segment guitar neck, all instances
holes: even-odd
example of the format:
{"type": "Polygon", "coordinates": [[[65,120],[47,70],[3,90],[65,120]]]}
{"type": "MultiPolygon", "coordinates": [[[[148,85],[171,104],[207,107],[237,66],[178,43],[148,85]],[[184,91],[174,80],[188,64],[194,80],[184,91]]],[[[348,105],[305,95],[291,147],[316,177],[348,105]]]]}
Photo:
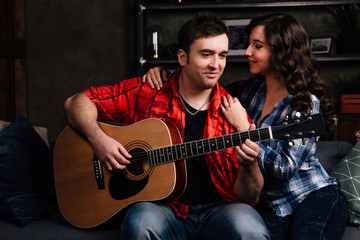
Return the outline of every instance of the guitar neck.
{"type": "Polygon", "coordinates": [[[192,141],[160,148],[153,149],[148,152],[148,157],[150,165],[155,166],[157,165],[193,157],[213,152],[235,147],[240,145],[245,142],[246,138],[256,142],[273,139],[272,132],[272,127],[266,127],[253,130],[242,132],[238,132],[227,135],[220,136],[211,138],[192,141]]]}

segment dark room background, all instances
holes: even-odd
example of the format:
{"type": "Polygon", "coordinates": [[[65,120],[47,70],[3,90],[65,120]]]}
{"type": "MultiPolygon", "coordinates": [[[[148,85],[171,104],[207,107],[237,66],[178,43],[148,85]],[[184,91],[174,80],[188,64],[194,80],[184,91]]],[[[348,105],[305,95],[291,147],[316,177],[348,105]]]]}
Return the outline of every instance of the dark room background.
{"type": "MultiPolygon", "coordinates": [[[[6,106],[1,102],[1,107],[11,109],[8,111],[0,110],[1,120],[11,121],[19,111],[14,107],[9,105],[13,102],[7,100],[6,96],[11,96],[20,107],[33,125],[47,127],[50,141],[54,141],[66,124],[62,107],[66,98],[92,85],[112,84],[118,81],[136,76],[138,72],[137,65],[137,15],[138,9],[136,0],[74,0],[70,1],[54,0],[6,0],[1,3],[1,15],[6,15],[8,9],[22,8],[15,4],[23,4],[24,26],[24,31],[19,36],[24,38],[19,45],[26,49],[20,55],[20,64],[27,76],[21,76],[19,83],[25,83],[26,87],[20,88],[20,93],[7,93],[7,82],[2,80],[4,74],[11,77],[11,73],[4,71],[3,66],[13,63],[13,59],[7,60],[0,59],[1,89],[0,101],[6,101],[6,106]],[[3,112],[10,117],[4,118],[3,112]],[[25,42],[25,47],[20,44],[25,42]]],[[[304,7],[274,8],[260,8],[214,9],[221,19],[229,19],[250,18],[272,12],[284,11],[293,15],[304,27],[311,38],[329,37],[333,38],[329,60],[323,60],[319,61],[322,78],[329,86],[334,102],[335,109],[339,114],[339,102],[341,93],[355,93],[360,94],[360,51],[354,52],[345,61],[336,59],[339,53],[335,40],[339,31],[336,27],[328,28],[328,19],[330,14],[321,6],[313,6],[309,8],[304,7]]],[[[145,11],[147,20],[144,24],[144,31],[152,26],[161,26],[162,47],[166,48],[170,43],[176,41],[177,29],[187,20],[196,13],[199,9],[185,10],[180,7],[170,11],[164,10],[145,11]]],[[[220,83],[224,85],[236,80],[247,79],[250,75],[246,61],[234,61],[230,58],[220,83]]],[[[1,40],[10,39],[4,32],[16,39],[17,35],[6,27],[6,17],[2,16],[1,33],[1,40]]],[[[153,65],[147,63],[147,68],[159,64],[155,61],[153,65]]],[[[170,2],[170,0],[159,0],[155,2],[170,2]]],[[[355,115],[357,123],[360,115],[355,115]]],[[[7,41],[2,41],[0,47],[9,45],[1,45],[7,41]]],[[[244,2],[235,0],[231,2],[244,2]]],[[[9,49],[8,54],[13,54],[9,49]]],[[[9,19],[13,17],[9,14],[9,19]]]]}
{"type": "Polygon", "coordinates": [[[35,125],[48,127],[50,140],[55,140],[65,123],[62,107],[64,100],[68,97],[92,85],[98,85],[110,83],[135,76],[136,72],[136,1],[128,0],[123,1],[81,0],[62,1],[46,0],[32,0],[26,2],[27,67],[28,95],[28,118],[35,125]]]}

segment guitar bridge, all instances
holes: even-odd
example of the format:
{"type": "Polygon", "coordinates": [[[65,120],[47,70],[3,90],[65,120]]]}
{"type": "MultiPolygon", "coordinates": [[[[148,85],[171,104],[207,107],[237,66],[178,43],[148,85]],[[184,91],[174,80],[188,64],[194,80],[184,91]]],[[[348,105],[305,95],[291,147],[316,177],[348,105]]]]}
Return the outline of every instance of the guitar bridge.
{"type": "Polygon", "coordinates": [[[98,189],[105,189],[104,177],[103,173],[103,169],[101,163],[97,158],[98,157],[94,156],[94,167],[95,179],[97,183],[98,187],[98,189]]]}

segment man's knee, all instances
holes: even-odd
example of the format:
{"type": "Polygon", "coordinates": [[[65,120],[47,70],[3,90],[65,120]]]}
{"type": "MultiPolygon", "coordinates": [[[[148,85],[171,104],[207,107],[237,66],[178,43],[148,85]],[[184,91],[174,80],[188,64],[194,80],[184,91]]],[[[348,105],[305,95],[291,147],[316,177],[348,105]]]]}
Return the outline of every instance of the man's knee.
{"type": "Polygon", "coordinates": [[[129,208],[120,228],[121,239],[149,239],[149,229],[153,229],[154,217],[153,211],[149,211],[149,209],[155,209],[151,206],[154,204],[147,202],[141,202],[135,204],[129,208]]]}
{"type": "Polygon", "coordinates": [[[244,204],[230,204],[227,210],[230,218],[233,219],[233,226],[238,235],[242,237],[238,239],[270,239],[270,235],[268,230],[263,220],[258,212],[252,207],[248,205],[244,204]]]}

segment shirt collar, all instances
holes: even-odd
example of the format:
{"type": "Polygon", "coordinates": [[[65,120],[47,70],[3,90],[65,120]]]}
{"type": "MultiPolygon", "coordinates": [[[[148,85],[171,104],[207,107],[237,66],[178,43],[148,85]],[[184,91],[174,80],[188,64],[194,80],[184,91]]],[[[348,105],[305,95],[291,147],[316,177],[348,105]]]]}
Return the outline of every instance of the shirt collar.
{"type": "MultiPolygon", "coordinates": [[[[210,112],[216,117],[218,113],[218,109],[220,108],[221,104],[221,93],[219,83],[217,82],[213,89],[212,94],[212,96],[210,102],[210,112]]],[[[170,74],[169,79],[169,84],[171,87],[177,98],[181,99],[181,97],[178,90],[179,88],[179,78],[181,71],[181,67],[179,67],[176,71],[170,74]]]]}

